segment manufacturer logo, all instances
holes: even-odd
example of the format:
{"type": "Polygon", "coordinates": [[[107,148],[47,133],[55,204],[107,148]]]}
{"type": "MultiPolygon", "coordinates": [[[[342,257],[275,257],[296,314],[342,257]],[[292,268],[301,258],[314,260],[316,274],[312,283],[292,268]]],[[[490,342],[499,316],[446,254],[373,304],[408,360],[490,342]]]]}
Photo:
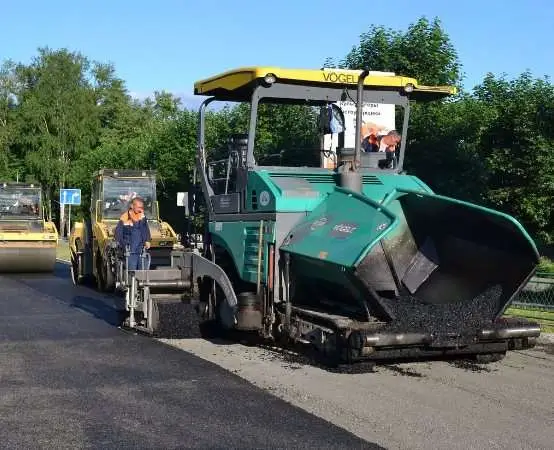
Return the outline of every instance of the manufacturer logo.
{"type": "Polygon", "coordinates": [[[268,192],[266,191],[262,191],[260,194],[259,201],[261,206],[265,206],[264,207],[268,205],[270,201],[270,196],[268,192]]]}
{"type": "Polygon", "coordinates": [[[352,74],[348,74],[332,72],[328,72],[323,74],[323,77],[325,81],[346,83],[352,83],[352,84],[356,83],[357,79],[352,74]]]}
{"type": "Polygon", "coordinates": [[[320,227],[321,227],[328,223],[329,219],[326,217],[322,217],[318,219],[311,224],[310,229],[313,231],[320,227]]]}
{"type": "Polygon", "coordinates": [[[349,237],[355,232],[358,227],[358,223],[340,223],[333,226],[331,232],[331,236],[340,239],[344,239],[349,237]]]}

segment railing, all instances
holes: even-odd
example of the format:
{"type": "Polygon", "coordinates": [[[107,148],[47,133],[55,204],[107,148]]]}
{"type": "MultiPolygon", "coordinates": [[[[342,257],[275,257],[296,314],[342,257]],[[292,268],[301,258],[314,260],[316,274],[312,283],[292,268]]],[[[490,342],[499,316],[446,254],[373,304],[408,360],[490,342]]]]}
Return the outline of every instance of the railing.
{"type": "Polygon", "coordinates": [[[530,309],[554,312],[554,274],[550,273],[537,273],[528,283],[513,301],[511,306],[518,308],[530,309]]]}

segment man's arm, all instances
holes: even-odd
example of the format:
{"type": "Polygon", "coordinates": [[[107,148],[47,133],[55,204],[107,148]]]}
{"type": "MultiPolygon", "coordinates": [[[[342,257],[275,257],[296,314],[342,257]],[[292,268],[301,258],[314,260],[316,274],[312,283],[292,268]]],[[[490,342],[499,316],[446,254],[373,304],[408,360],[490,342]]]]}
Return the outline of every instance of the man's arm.
{"type": "Polygon", "coordinates": [[[147,249],[150,248],[151,235],[149,226],[146,219],[144,219],[144,238],[145,246],[147,249]]]}
{"type": "Polygon", "coordinates": [[[123,223],[120,219],[117,224],[114,232],[114,236],[115,240],[119,245],[124,245],[122,244],[123,240],[123,223]]]}

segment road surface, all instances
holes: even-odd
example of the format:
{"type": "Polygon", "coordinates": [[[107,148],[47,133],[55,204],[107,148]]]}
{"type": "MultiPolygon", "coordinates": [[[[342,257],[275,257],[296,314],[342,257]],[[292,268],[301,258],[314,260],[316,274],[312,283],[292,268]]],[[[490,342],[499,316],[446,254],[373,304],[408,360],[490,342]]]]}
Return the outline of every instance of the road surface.
{"type": "Polygon", "coordinates": [[[487,366],[447,362],[402,363],[379,367],[374,373],[334,374],[274,350],[200,339],[157,341],[132,335],[115,328],[114,298],[71,286],[67,268],[59,266],[55,276],[0,276],[0,338],[0,431],[2,448],[238,448],[367,448],[412,449],[444,448],[455,449],[553,449],[554,435],[554,341],[531,351],[511,352],[504,361],[487,366]]]}
{"type": "Polygon", "coordinates": [[[542,345],[536,349],[510,353],[503,361],[486,366],[453,361],[392,364],[378,367],[374,373],[332,373],[275,350],[222,342],[209,342],[205,340],[165,340],[167,344],[184,349],[239,375],[246,380],[303,409],[342,427],[367,440],[389,449],[485,449],[554,449],[554,343],[542,345]]]}
{"type": "Polygon", "coordinates": [[[210,362],[152,339],[127,333],[117,328],[112,298],[83,287],[73,287],[67,266],[59,265],[54,275],[1,275],[0,283],[0,447],[12,449],[145,448],[159,449],[192,448],[380,448],[326,421],[287,403],[210,362]]]}

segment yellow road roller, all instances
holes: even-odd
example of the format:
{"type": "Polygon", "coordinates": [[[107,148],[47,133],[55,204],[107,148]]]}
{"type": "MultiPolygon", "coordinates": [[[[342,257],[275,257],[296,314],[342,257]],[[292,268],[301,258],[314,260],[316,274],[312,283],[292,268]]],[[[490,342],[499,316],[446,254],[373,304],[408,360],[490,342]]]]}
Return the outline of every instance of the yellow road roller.
{"type": "Polygon", "coordinates": [[[15,273],[53,272],[56,261],[56,252],[58,240],[58,232],[55,223],[45,220],[43,213],[42,192],[41,187],[34,184],[11,182],[1,182],[0,187],[0,273],[15,273]]]}
{"type": "Polygon", "coordinates": [[[138,196],[144,200],[145,213],[152,237],[150,250],[151,266],[170,266],[171,252],[175,246],[180,247],[177,235],[170,225],[160,219],[156,190],[156,170],[133,170],[101,169],[93,174],[92,178],[90,208],[90,218],[80,222],[73,222],[69,242],[71,257],[71,271],[73,282],[79,284],[88,281],[95,281],[98,289],[105,292],[113,292],[120,283],[117,267],[117,250],[115,246],[115,228],[121,215],[129,209],[131,199],[138,196]]]}

